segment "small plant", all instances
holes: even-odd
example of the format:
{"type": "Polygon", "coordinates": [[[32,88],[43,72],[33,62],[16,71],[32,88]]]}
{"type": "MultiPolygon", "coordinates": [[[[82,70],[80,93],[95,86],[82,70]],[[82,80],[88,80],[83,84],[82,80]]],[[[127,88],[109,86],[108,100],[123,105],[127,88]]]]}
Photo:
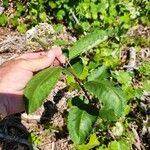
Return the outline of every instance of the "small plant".
{"type": "MultiPolygon", "coordinates": [[[[99,117],[103,119],[108,122],[116,121],[123,115],[126,105],[126,97],[123,92],[120,86],[115,83],[110,77],[110,75],[107,71],[107,68],[103,66],[99,66],[90,73],[86,80],[82,80],[78,77],[77,73],[78,73],[74,66],[69,65],[64,67],[53,68],[49,68],[42,71],[35,75],[32,79],[28,84],[25,90],[26,105],[28,114],[33,112],[42,105],[43,100],[47,97],[49,93],[53,88],[59,79],[61,73],[65,73],[67,75],[71,75],[77,83],[79,88],[84,92],[84,96],[79,96],[72,98],[71,103],[71,107],[69,112],[67,124],[70,136],[74,144],[84,144],[87,138],[92,131],[93,126],[96,122],[99,117]],[[103,74],[109,74],[106,76],[103,74]]],[[[82,38],[74,44],[72,48],[68,50],[69,55],[68,56],[70,63],[72,59],[76,59],[82,55],[82,53],[87,52],[96,46],[100,43],[108,39],[108,37],[113,34],[107,31],[97,30],[82,38]]],[[[81,63],[77,62],[76,61],[76,65],[80,67],[81,63]]]]}
{"type": "Polygon", "coordinates": [[[36,146],[40,146],[38,145],[42,144],[42,137],[39,135],[37,135],[33,133],[31,133],[29,139],[30,143],[32,143],[36,146]]]}

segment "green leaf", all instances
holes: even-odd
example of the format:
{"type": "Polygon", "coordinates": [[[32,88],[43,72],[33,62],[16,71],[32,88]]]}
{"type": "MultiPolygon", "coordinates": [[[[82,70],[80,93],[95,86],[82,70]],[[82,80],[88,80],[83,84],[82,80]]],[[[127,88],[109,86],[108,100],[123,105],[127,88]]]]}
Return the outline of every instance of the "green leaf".
{"type": "Polygon", "coordinates": [[[83,71],[84,67],[81,59],[75,59],[71,61],[70,62],[72,67],[70,68],[69,66],[69,69],[73,69],[73,72],[78,76],[80,76],[83,71]]]}
{"type": "Polygon", "coordinates": [[[100,111],[100,116],[105,119],[109,121],[114,121],[118,119],[122,114],[124,110],[125,106],[125,97],[120,87],[115,87],[112,82],[107,80],[103,80],[101,81],[90,81],[88,82],[84,85],[87,90],[92,93],[93,93],[93,95],[97,96],[98,99],[103,102],[103,106],[101,110],[100,111]]]}
{"type": "Polygon", "coordinates": [[[41,12],[39,15],[40,19],[43,21],[45,21],[47,18],[46,12],[41,12]]]}
{"type": "Polygon", "coordinates": [[[69,59],[72,59],[76,57],[82,53],[87,51],[93,48],[98,45],[98,44],[102,42],[108,38],[107,34],[108,33],[102,30],[96,30],[91,33],[82,38],[74,44],[74,45],[69,51],[69,59]]]}
{"type": "Polygon", "coordinates": [[[114,71],[113,76],[117,79],[119,83],[127,85],[131,84],[130,83],[132,78],[132,74],[130,72],[118,71],[114,71]]]}
{"type": "Polygon", "coordinates": [[[3,4],[4,7],[8,7],[9,5],[9,0],[2,0],[3,4]]]}
{"type": "Polygon", "coordinates": [[[50,2],[48,3],[49,5],[52,9],[56,8],[57,5],[55,5],[57,4],[52,1],[48,1],[50,2]]]}
{"type": "Polygon", "coordinates": [[[63,25],[61,24],[54,24],[53,27],[56,33],[62,32],[63,30],[63,25]]]}
{"type": "Polygon", "coordinates": [[[150,76],[150,63],[148,62],[142,62],[141,66],[139,66],[139,71],[142,75],[149,76],[150,78],[149,74],[150,76]]]}
{"type": "Polygon", "coordinates": [[[13,27],[17,27],[18,25],[18,17],[15,16],[15,17],[9,19],[9,24],[13,27]]]}
{"type": "Polygon", "coordinates": [[[149,92],[150,90],[150,80],[144,80],[143,83],[143,87],[145,91],[149,92]]]}
{"type": "Polygon", "coordinates": [[[110,142],[108,146],[108,149],[111,150],[131,150],[131,144],[130,144],[126,141],[125,140],[115,141],[117,140],[110,142]]]}
{"type": "Polygon", "coordinates": [[[108,147],[107,149],[105,145],[103,145],[99,147],[98,150],[109,150],[108,147]]]}
{"type": "Polygon", "coordinates": [[[132,144],[130,143],[126,140],[120,140],[118,141],[114,140],[116,141],[111,141],[108,146],[107,148],[105,145],[102,145],[101,148],[100,146],[98,150],[131,150],[132,148],[132,144]]]}
{"type": "Polygon", "coordinates": [[[50,92],[55,85],[59,78],[60,74],[60,68],[49,68],[40,72],[33,77],[29,82],[26,88],[25,89],[24,95],[26,99],[26,101],[27,113],[31,113],[33,112],[42,105],[43,100],[47,97],[50,92]]]}
{"type": "Polygon", "coordinates": [[[72,106],[72,107],[69,112],[68,121],[67,125],[69,132],[69,134],[72,140],[75,144],[83,144],[85,141],[87,137],[92,129],[92,126],[93,124],[96,120],[96,116],[91,112],[88,110],[92,110],[94,109],[90,109],[92,108],[87,105],[89,104],[84,104],[82,103],[80,98],[78,97],[75,98],[77,99],[76,104],[79,106],[72,106]]]}
{"type": "Polygon", "coordinates": [[[90,138],[89,142],[86,144],[78,145],[74,145],[74,147],[78,150],[89,150],[99,145],[100,143],[97,138],[95,133],[91,135],[90,138]]]}
{"type": "Polygon", "coordinates": [[[27,30],[27,25],[23,23],[21,23],[17,26],[17,30],[22,33],[25,33],[27,30]]]}
{"type": "Polygon", "coordinates": [[[17,2],[16,6],[17,8],[17,12],[16,12],[18,16],[19,17],[24,10],[25,12],[25,7],[24,6],[21,2],[17,2]]]}
{"type": "Polygon", "coordinates": [[[79,78],[82,80],[85,80],[87,77],[89,73],[89,71],[88,73],[89,69],[88,66],[84,66],[83,70],[79,78]]]}
{"type": "Polygon", "coordinates": [[[0,26],[5,26],[7,22],[7,16],[3,14],[0,14],[0,26]]]}
{"type": "Polygon", "coordinates": [[[90,26],[89,22],[81,22],[81,28],[82,26],[83,30],[88,31],[90,29],[91,25],[90,26]]]}
{"type": "Polygon", "coordinates": [[[62,20],[65,15],[65,11],[63,10],[59,10],[56,15],[58,20],[62,20]]]}
{"type": "Polygon", "coordinates": [[[101,80],[108,77],[109,75],[107,67],[103,66],[101,66],[91,72],[89,76],[88,77],[88,81],[92,81],[96,79],[99,80],[101,80]]]}

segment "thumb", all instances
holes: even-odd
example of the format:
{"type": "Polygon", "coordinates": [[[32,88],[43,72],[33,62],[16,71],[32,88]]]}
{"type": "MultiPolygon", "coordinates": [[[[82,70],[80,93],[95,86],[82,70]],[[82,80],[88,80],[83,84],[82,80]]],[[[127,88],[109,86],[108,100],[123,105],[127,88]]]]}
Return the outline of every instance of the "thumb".
{"type": "Polygon", "coordinates": [[[49,55],[44,56],[40,58],[31,59],[27,59],[25,60],[23,65],[21,66],[25,69],[33,72],[36,72],[48,67],[52,64],[55,58],[55,55],[53,51],[51,51],[50,50],[49,55]]]}

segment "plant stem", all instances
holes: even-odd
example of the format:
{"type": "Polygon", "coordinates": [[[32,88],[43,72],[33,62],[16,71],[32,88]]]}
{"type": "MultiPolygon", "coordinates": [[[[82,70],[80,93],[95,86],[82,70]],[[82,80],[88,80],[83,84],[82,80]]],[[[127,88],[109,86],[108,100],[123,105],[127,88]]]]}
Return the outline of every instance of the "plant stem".
{"type": "Polygon", "coordinates": [[[84,93],[85,97],[90,101],[91,101],[91,99],[86,89],[84,88],[83,83],[76,75],[73,71],[71,64],[70,64],[68,60],[67,63],[70,67],[72,69],[70,70],[64,66],[62,65],[63,68],[71,74],[72,74],[75,80],[78,84],[84,93]]]}
{"type": "MultiPolygon", "coordinates": [[[[56,58],[57,60],[64,69],[74,76],[75,81],[76,81],[84,93],[85,97],[90,101],[91,101],[91,99],[86,89],[84,88],[83,83],[76,75],[73,71],[73,69],[70,63],[69,62],[68,60],[67,63],[71,69],[70,71],[66,66],[63,66],[65,65],[61,63],[58,58],[56,58]]],[[[40,41],[37,37],[35,40],[42,46],[45,51],[49,48],[47,46],[44,42],[43,44],[43,41],[40,41]]]]}

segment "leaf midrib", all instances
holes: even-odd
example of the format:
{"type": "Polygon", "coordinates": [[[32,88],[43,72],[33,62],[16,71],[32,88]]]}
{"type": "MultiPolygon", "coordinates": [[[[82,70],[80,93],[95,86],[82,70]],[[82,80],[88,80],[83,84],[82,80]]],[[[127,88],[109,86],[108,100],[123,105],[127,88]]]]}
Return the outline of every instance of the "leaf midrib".
{"type": "Polygon", "coordinates": [[[124,98],[122,97],[114,90],[111,90],[113,89],[109,86],[105,86],[106,85],[102,82],[96,81],[90,81],[87,83],[93,82],[95,84],[99,83],[100,84],[104,85],[104,87],[109,90],[116,94],[118,98],[119,96],[121,100],[122,99],[124,98]]]}
{"type": "Polygon", "coordinates": [[[41,85],[44,85],[42,84],[47,82],[46,81],[49,77],[51,73],[52,76],[53,73],[58,71],[58,68],[57,70],[53,70],[44,80],[41,80],[41,81],[36,87],[31,97],[32,100],[36,92],[41,85]]]}

